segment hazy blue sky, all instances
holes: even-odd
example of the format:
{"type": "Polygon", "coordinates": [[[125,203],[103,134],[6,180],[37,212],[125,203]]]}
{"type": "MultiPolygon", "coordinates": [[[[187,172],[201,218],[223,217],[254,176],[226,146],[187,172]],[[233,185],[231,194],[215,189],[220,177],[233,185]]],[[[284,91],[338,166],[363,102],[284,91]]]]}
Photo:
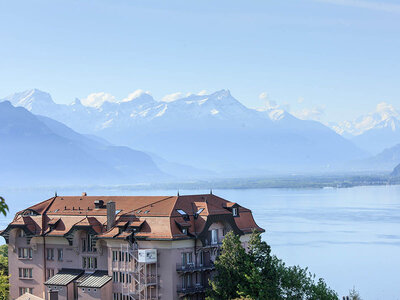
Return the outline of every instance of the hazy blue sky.
{"type": "Polygon", "coordinates": [[[132,0],[94,1],[35,1],[0,1],[0,97],[22,90],[35,87],[50,92],[57,102],[71,102],[75,97],[84,98],[95,92],[107,92],[121,99],[137,89],[149,90],[157,100],[168,94],[229,89],[235,97],[250,107],[262,107],[266,99],[258,96],[267,92],[268,99],[290,106],[290,110],[315,109],[325,113],[324,118],[336,121],[351,118],[373,110],[377,103],[385,101],[400,108],[400,3],[396,1],[341,0],[209,1],[136,1],[132,0]]]}

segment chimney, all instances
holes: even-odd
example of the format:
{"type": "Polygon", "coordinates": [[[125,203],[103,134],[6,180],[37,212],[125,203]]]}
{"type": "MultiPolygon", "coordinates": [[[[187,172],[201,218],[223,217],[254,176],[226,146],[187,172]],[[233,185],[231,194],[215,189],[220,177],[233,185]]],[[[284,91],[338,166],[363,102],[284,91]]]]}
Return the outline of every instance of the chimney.
{"type": "Polygon", "coordinates": [[[56,290],[50,290],[49,293],[49,300],[58,300],[58,291],[56,290]]]}
{"type": "Polygon", "coordinates": [[[82,196],[87,196],[87,194],[88,193],[84,192],[83,191],[82,196]]]}
{"type": "Polygon", "coordinates": [[[109,230],[113,227],[114,227],[115,222],[116,206],[115,202],[109,201],[111,202],[107,202],[106,208],[107,206],[107,230],[109,230]]]}

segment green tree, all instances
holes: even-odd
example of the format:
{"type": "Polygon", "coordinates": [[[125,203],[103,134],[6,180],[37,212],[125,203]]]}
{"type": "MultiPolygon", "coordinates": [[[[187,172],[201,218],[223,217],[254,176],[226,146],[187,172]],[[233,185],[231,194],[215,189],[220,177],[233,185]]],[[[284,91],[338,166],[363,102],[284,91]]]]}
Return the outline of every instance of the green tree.
{"type": "Polygon", "coordinates": [[[262,241],[260,233],[254,231],[250,238],[249,243],[247,256],[248,256],[246,269],[248,272],[245,277],[245,281],[240,286],[240,295],[247,296],[257,299],[278,299],[280,294],[279,277],[279,266],[280,262],[276,257],[271,255],[271,247],[266,242],[262,241]]]}
{"type": "Polygon", "coordinates": [[[239,237],[231,232],[224,239],[220,255],[216,261],[216,276],[210,281],[212,290],[208,299],[244,299],[295,300],[337,300],[338,296],[333,290],[328,287],[323,279],[315,280],[315,275],[311,274],[307,268],[304,269],[298,266],[293,266],[287,267],[283,261],[271,254],[271,248],[266,242],[262,241],[260,233],[254,232],[249,241],[248,252],[246,253],[240,242],[239,237]]]}
{"type": "Polygon", "coordinates": [[[0,271],[0,300],[5,300],[9,298],[9,280],[10,276],[3,273],[3,271],[0,271]]]}
{"type": "MultiPolygon", "coordinates": [[[[9,285],[8,264],[8,247],[7,245],[4,245],[0,246],[0,300],[4,300],[8,299],[9,291],[9,285]]],[[[1,213],[5,216],[6,216],[8,211],[9,211],[8,205],[6,203],[4,198],[0,196],[0,213],[1,213]]]]}
{"type": "Polygon", "coordinates": [[[6,244],[2,245],[0,247],[0,256],[7,257],[8,257],[8,245],[6,244]]]}
{"type": "Polygon", "coordinates": [[[9,211],[9,208],[7,204],[6,203],[4,198],[0,196],[0,213],[1,213],[5,216],[6,216],[8,211],[9,211]]]}
{"type": "Polygon", "coordinates": [[[229,232],[224,238],[220,253],[215,262],[216,273],[214,280],[210,281],[212,288],[209,299],[235,299],[241,296],[237,293],[240,284],[245,277],[246,269],[248,265],[247,261],[247,256],[245,250],[242,246],[238,235],[236,235],[232,232],[229,232]]]}
{"type": "Polygon", "coordinates": [[[362,300],[362,299],[359,293],[355,288],[353,285],[353,289],[349,291],[349,296],[350,300],[362,300]]]}

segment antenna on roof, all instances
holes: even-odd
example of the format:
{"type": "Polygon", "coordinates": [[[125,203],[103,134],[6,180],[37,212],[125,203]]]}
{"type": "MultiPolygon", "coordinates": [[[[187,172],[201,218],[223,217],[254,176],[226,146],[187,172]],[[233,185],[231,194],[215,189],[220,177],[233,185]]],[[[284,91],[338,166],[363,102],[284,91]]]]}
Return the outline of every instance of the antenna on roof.
{"type": "Polygon", "coordinates": [[[55,191],[55,197],[57,197],[57,191],[55,191]]]}
{"type": "Polygon", "coordinates": [[[177,194],[178,198],[180,195],[179,190],[178,188],[177,194]]]}
{"type": "Polygon", "coordinates": [[[214,194],[213,193],[211,188],[210,191],[210,195],[214,194]]]}

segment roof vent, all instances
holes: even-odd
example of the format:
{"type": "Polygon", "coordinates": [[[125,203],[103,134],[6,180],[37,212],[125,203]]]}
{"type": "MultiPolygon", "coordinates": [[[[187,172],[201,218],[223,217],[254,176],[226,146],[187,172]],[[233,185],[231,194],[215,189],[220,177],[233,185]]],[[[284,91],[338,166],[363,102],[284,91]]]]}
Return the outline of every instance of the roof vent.
{"type": "Polygon", "coordinates": [[[88,193],[84,192],[83,191],[82,196],[87,196],[87,194],[88,193]]]}
{"type": "Polygon", "coordinates": [[[102,200],[96,200],[94,201],[95,207],[96,208],[104,208],[104,201],[102,200]]]}

